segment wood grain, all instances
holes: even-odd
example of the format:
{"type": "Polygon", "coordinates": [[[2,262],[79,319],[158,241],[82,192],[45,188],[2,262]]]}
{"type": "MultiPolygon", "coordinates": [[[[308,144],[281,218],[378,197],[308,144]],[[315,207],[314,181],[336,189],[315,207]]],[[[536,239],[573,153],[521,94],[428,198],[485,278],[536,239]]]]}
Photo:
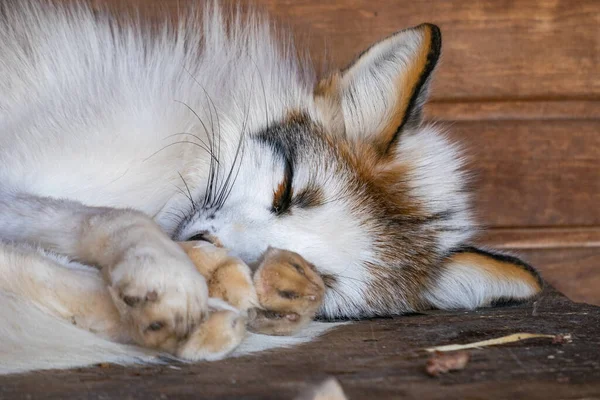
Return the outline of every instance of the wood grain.
{"type": "Polygon", "coordinates": [[[425,114],[428,119],[435,121],[471,121],[494,120],[567,120],[600,119],[600,101],[584,101],[572,100],[550,101],[517,101],[513,100],[497,101],[478,101],[433,101],[426,105],[425,114]]]}
{"type": "Polygon", "coordinates": [[[476,206],[482,222],[492,227],[587,226],[600,226],[600,120],[552,121],[487,121],[457,122],[449,126],[449,136],[463,142],[471,159],[469,167],[475,174],[473,184],[476,194],[476,206]]]}
{"type": "Polygon", "coordinates": [[[600,308],[571,302],[548,289],[534,304],[456,313],[433,312],[417,315],[357,322],[337,329],[315,342],[297,348],[210,363],[149,367],[125,368],[116,366],[0,377],[0,398],[5,399],[234,399],[292,399],[302,390],[328,376],[337,377],[350,399],[511,399],[600,398],[600,308]],[[470,351],[471,359],[465,369],[435,378],[429,377],[424,370],[428,354],[422,349],[433,346],[456,343],[468,343],[517,333],[572,334],[573,343],[552,344],[550,339],[536,339],[500,346],[470,351]]]}
{"type": "Polygon", "coordinates": [[[546,227],[542,228],[510,228],[506,229],[496,228],[489,229],[484,232],[479,242],[498,249],[556,249],[587,248],[600,247],[600,227],[546,227]]]}

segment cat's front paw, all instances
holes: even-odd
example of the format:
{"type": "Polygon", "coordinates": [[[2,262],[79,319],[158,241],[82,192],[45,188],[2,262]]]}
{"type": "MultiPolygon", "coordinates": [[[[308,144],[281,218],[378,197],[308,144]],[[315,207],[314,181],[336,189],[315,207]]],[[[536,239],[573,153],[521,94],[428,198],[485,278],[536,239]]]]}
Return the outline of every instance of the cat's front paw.
{"type": "Polygon", "coordinates": [[[180,357],[189,361],[204,360],[217,360],[222,358],[235,349],[241,342],[245,336],[246,332],[246,313],[238,310],[223,301],[219,299],[211,298],[209,302],[210,313],[207,319],[198,326],[185,342],[181,343],[175,354],[180,357]]]}
{"type": "Polygon", "coordinates": [[[208,292],[206,282],[182,250],[172,242],[167,242],[168,238],[154,238],[150,237],[129,248],[114,267],[110,269],[109,291],[125,325],[132,339],[138,344],[174,353],[189,336],[209,317],[208,306],[208,292]]]}
{"type": "Polygon", "coordinates": [[[325,291],[325,286],[322,279],[313,266],[296,253],[288,251],[270,248],[265,254],[261,263],[254,275],[254,282],[261,307],[251,310],[248,326],[250,330],[259,333],[275,335],[289,335],[295,333],[312,320],[322,303],[325,291]]]}

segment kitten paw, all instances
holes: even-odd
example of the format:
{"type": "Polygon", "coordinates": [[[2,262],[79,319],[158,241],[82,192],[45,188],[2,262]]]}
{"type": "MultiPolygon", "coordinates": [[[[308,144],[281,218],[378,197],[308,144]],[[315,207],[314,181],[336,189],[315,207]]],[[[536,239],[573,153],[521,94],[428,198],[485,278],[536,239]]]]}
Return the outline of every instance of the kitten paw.
{"type": "Polygon", "coordinates": [[[224,357],[236,348],[241,342],[245,336],[246,332],[246,318],[245,313],[241,312],[222,301],[218,299],[209,299],[210,316],[199,325],[185,342],[180,345],[176,352],[177,356],[190,361],[205,360],[211,361],[220,359],[224,357]]]}
{"type": "Polygon", "coordinates": [[[152,243],[148,241],[142,244],[134,246],[128,250],[110,272],[109,291],[124,324],[133,340],[138,344],[172,353],[209,317],[207,284],[204,279],[195,269],[193,264],[179,248],[173,243],[165,245],[159,241],[152,243]]]}
{"type": "Polygon", "coordinates": [[[254,283],[261,308],[256,308],[250,311],[248,329],[254,332],[275,335],[289,335],[295,333],[311,321],[322,304],[325,290],[325,286],[322,279],[313,266],[296,253],[288,251],[270,248],[265,254],[263,260],[254,275],[254,283]]]}
{"type": "Polygon", "coordinates": [[[180,242],[179,244],[195,264],[197,270],[203,275],[207,282],[210,297],[222,299],[226,302],[242,312],[246,312],[250,309],[259,306],[250,268],[244,262],[238,258],[230,256],[226,250],[215,246],[206,242],[180,242]]]}

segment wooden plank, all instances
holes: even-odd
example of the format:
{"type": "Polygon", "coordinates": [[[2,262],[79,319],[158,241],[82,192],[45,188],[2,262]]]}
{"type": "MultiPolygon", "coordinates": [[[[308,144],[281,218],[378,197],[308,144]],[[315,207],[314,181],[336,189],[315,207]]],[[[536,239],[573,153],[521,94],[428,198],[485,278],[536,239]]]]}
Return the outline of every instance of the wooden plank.
{"type": "MultiPolygon", "coordinates": [[[[398,30],[426,22],[437,23],[443,31],[444,51],[441,67],[436,77],[433,94],[434,99],[455,100],[528,99],[598,99],[600,95],[600,81],[597,76],[600,59],[600,3],[596,0],[523,0],[482,0],[475,2],[468,0],[429,0],[425,1],[391,0],[342,0],[332,1],[310,0],[255,0],[254,3],[290,27],[311,50],[312,56],[318,65],[344,66],[370,44],[398,30]]],[[[142,4],[147,13],[157,16],[168,10],[174,13],[189,1],[181,0],[92,0],[97,4],[142,4]]]]}
{"type": "Polygon", "coordinates": [[[554,120],[558,119],[567,120],[600,119],[600,101],[583,101],[571,100],[549,101],[515,101],[507,100],[505,101],[434,101],[427,104],[425,114],[428,119],[436,121],[469,121],[492,120],[554,120]]]}
{"type": "Polygon", "coordinates": [[[479,242],[498,249],[553,249],[576,248],[600,247],[600,227],[568,227],[564,228],[548,227],[541,228],[503,228],[489,229],[484,232],[479,242]]]}
{"type": "Polygon", "coordinates": [[[491,227],[596,226],[600,225],[600,140],[600,121],[488,121],[456,122],[448,127],[450,136],[462,142],[471,158],[470,169],[476,174],[472,184],[476,192],[475,205],[483,223],[491,227]]]}
{"type": "Polygon", "coordinates": [[[111,399],[292,399],[303,389],[329,376],[336,376],[351,399],[392,399],[407,398],[440,399],[520,398],[533,399],[566,398],[598,398],[600,394],[600,308],[573,303],[549,290],[535,304],[455,313],[434,312],[418,315],[358,322],[335,330],[316,342],[296,348],[209,363],[185,365],[125,368],[116,366],[0,377],[0,398],[7,399],[111,399]],[[465,369],[435,378],[425,375],[424,368],[428,355],[423,348],[454,343],[467,343],[499,337],[519,332],[554,334],[572,334],[572,343],[552,344],[550,339],[533,339],[507,345],[470,351],[471,359],[465,369]]]}

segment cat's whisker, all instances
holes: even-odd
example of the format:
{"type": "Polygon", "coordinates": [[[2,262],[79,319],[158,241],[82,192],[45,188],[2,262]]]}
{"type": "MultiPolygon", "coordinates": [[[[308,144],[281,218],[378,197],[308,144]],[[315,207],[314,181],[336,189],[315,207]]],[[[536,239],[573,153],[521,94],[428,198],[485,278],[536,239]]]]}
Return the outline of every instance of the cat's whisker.
{"type": "Polygon", "coordinates": [[[204,147],[200,144],[194,142],[183,140],[185,141],[180,141],[168,144],[150,155],[143,160],[143,162],[149,161],[148,160],[166,149],[178,144],[189,144],[194,145],[200,148],[208,153],[211,157],[212,159],[212,155],[209,150],[204,147]]]}
{"type": "Polygon", "coordinates": [[[204,122],[197,112],[190,106],[184,102],[176,100],[179,103],[185,106],[188,110],[192,112],[202,126],[205,132],[210,146],[207,150],[211,155],[211,159],[209,163],[209,176],[207,180],[206,188],[202,208],[206,208],[212,201],[213,192],[218,180],[218,171],[220,164],[219,160],[220,154],[220,145],[216,155],[215,156],[214,139],[214,127],[212,113],[213,111],[210,105],[216,110],[214,103],[206,90],[188,70],[184,68],[186,71],[204,92],[210,104],[208,108],[209,112],[210,123],[211,129],[209,130],[204,122]]]}
{"type": "MultiPolygon", "coordinates": [[[[183,135],[187,135],[191,136],[199,141],[207,150],[208,151],[210,151],[208,145],[197,135],[187,132],[179,132],[181,133],[177,133],[166,136],[165,139],[170,138],[176,136],[183,135]]],[[[217,160],[215,156],[211,151],[211,156],[215,158],[218,163],[218,158],[217,160]]]]}
{"type": "Polygon", "coordinates": [[[222,186],[219,190],[219,194],[216,203],[216,208],[219,209],[223,206],[225,201],[229,196],[239,173],[240,168],[244,152],[244,147],[247,125],[249,118],[249,111],[248,108],[245,112],[245,117],[242,125],[241,132],[233,161],[230,169],[228,173],[227,177],[222,186]],[[238,168],[235,176],[233,180],[230,185],[233,172],[236,166],[237,163],[238,168]]]}
{"type": "Polygon", "coordinates": [[[180,172],[178,172],[179,177],[180,177],[184,184],[187,191],[187,195],[186,196],[189,200],[191,204],[192,210],[195,213],[197,211],[197,207],[190,190],[189,186],[184,178],[180,172]]]}

